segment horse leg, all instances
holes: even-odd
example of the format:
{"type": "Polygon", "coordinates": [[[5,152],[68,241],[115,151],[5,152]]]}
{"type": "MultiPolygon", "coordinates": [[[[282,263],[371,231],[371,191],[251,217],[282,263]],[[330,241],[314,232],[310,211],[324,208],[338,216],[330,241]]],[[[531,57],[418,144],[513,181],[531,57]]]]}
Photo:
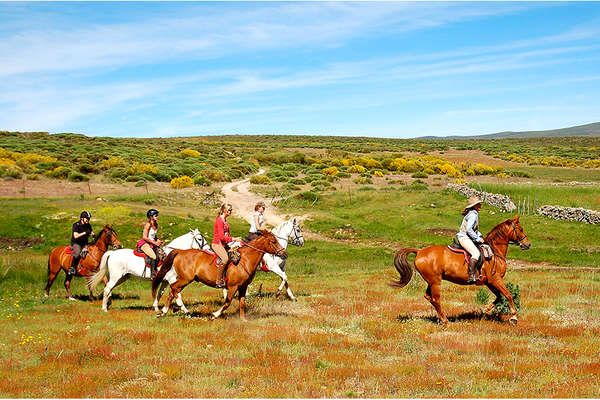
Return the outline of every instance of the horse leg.
{"type": "Polygon", "coordinates": [[[240,314],[240,318],[242,322],[247,322],[247,320],[245,316],[246,302],[246,296],[247,286],[243,286],[239,288],[238,293],[239,298],[240,314]]]}
{"type": "Polygon", "coordinates": [[[224,310],[228,308],[232,301],[233,297],[237,291],[238,287],[236,286],[232,286],[234,287],[228,287],[228,290],[227,297],[225,300],[223,305],[220,309],[213,313],[213,317],[215,318],[219,318],[222,314],[224,310]]]}
{"type": "Polygon", "coordinates": [[[506,287],[501,279],[499,277],[488,283],[492,286],[502,294],[508,301],[511,312],[511,316],[509,320],[510,323],[515,324],[518,322],[517,313],[514,303],[513,298],[510,292],[506,287]]]}
{"type": "Polygon", "coordinates": [[[442,309],[441,304],[441,283],[434,283],[432,284],[428,284],[428,287],[424,296],[434,307],[440,319],[443,324],[447,324],[448,320],[442,309]]]}
{"type": "Polygon", "coordinates": [[[70,288],[70,284],[71,282],[72,276],[67,273],[65,278],[64,285],[65,288],[67,292],[68,298],[70,300],[76,301],[74,300],[76,300],[72,295],[70,288]]]}
{"type": "Polygon", "coordinates": [[[50,289],[59,272],[60,272],[60,268],[58,271],[52,271],[49,267],[48,272],[48,279],[47,284],[45,290],[45,297],[49,297],[49,295],[50,289]]]}
{"type": "Polygon", "coordinates": [[[162,313],[158,316],[163,316],[167,314],[169,310],[172,301],[177,298],[182,289],[191,281],[185,281],[178,277],[176,281],[169,286],[171,286],[171,290],[165,304],[162,309],[162,313]]]}
{"type": "Polygon", "coordinates": [[[501,293],[493,286],[491,286],[488,282],[487,286],[492,293],[496,296],[494,300],[485,307],[482,311],[485,315],[486,314],[492,311],[495,306],[501,301],[501,293]]]}
{"type": "Polygon", "coordinates": [[[187,315],[188,313],[189,315],[189,311],[185,306],[182,300],[181,292],[178,292],[177,295],[176,299],[176,303],[180,308],[183,313],[187,315]]]}
{"type": "Polygon", "coordinates": [[[166,287],[167,287],[168,283],[166,280],[163,280],[158,291],[153,304],[154,310],[157,312],[161,311],[160,310],[158,306],[159,305],[159,301],[163,294],[166,287]]]}
{"type": "Polygon", "coordinates": [[[112,290],[117,286],[124,282],[127,278],[126,276],[122,276],[117,278],[116,275],[113,279],[114,273],[109,281],[105,286],[103,293],[103,297],[102,310],[107,312],[110,305],[112,303],[111,298],[112,294],[112,290]]]}

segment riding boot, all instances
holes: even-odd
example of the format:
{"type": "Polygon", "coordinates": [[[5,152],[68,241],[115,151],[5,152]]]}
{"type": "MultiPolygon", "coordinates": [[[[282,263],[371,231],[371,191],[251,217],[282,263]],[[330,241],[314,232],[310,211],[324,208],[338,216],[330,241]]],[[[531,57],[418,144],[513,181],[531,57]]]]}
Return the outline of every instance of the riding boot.
{"type": "Polygon", "coordinates": [[[157,269],[158,259],[150,259],[150,260],[149,264],[151,268],[151,272],[150,279],[153,280],[156,278],[157,273],[157,269]]]}
{"type": "Polygon", "coordinates": [[[477,270],[476,265],[478,261],[479,260],[472,257],[469,259],[468,274],[468,279],[467,283],[475,283],[477,280],[477,270]]]}
{"type": "Polygon", "coordinates": [[[223,278],[224,268],[225,270],[224,266],[220,265],[217,265],[217,270],[216,281],[216,285],[215,283],[216,288],[225,288],[225,283],[223,278]]]}
{"type": "Polygon", "coordinates": [[[79,258],[77,257],[73,257],[71,264],[68,270],[68,274],[71,275],[76,275],[77,271],[77,267],[79,262],[79,258]]]}

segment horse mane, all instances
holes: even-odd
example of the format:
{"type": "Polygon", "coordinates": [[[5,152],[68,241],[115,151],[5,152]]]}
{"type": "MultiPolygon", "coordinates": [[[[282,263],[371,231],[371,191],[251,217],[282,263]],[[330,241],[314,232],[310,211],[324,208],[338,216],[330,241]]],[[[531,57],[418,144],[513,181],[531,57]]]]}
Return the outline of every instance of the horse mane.
{"type": "Polygon", "coordinates": [[[102,235],[106,232],[113,232],[115,231],[111,228],[105,225],[98,235],[96,235],[93,241],[88,244],[88,246],[95,245],[96,245],[102,235]]]}
{"type": "Polygon", "coordinates": [[[485,242],[490,243],[494,242],[501,237],[501,236],[504,232],[504,226],[508,226],[508,225],[511,220],[512,219],[507,219],[507,220],[500,223],[493,228],[485,237],[485,242]]]}
{"type": "Polygon", "coordinates": [[[270,232],[280,235],[281,234],[281,230],[282,230],[284,226],[290,222],[290,220],[289,220],[281,223],[270,232]]]}

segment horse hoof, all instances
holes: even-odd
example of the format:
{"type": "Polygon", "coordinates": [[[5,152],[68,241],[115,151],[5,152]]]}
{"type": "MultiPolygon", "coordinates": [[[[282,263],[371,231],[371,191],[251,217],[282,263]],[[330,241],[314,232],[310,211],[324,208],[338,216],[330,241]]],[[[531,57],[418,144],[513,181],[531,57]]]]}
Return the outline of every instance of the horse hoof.
{"type": "Polygon", "coordinates": [[[518,320],[516,316],[514,316],[509,319],[510,324],[515,325],[517,324],[518,320]]]}
{"type": "Polygon", "coordinates": [[[77,299],[73,297],[69,297],[68,300],[73,301],[77,301],[77,299]]]}
{"type": "Polygon", "coordinates": [[[44,297],[47,298],[50,296],[46,293],[44,293],[44,297]]]}

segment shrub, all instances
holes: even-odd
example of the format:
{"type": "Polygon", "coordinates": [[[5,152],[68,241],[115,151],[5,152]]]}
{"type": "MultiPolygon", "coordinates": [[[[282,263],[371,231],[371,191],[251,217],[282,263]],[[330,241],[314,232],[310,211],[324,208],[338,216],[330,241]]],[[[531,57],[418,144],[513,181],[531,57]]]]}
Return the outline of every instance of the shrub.
{"type": "Polygon", "coordinates": [[[118,157],[112,157],[110,158],[102,161],[100,165],[101,168],[107,170],[107,169],[111,169],[119,167],[125,167],[126,165],[125,161],[122,158],[118,157]]]}
{"type": "Polygon", "coordinates": [[[295,196],[300,199],[308,202],[315,203],[320,199],[320,195],[319,194],[312,191],[304,191],[295,196]]]}
{"type": "Polygon", "coordinates": [[[323,174],[327,176],[334,176],[338,174],[339,172],[339,170],[334,166],[326,168],[325,167],[322,171],[323,174]]]}
{"type": "Polygon", "coordinates": [[[250,179],[250,183],[253,184],[271,184],[271,180],[268,176],[264,175],[253,175],[250,179]]]}
{"type": "Polygon", "coordinates": [[[293,191],[300,190],[300,187],[295,185],[291,183],[287,183],[281,187],[284,188],[282,189],[293,191]]]}
{"type": "Polygon", "coordinates": [[[213,168],[202,170],[201,175],[213,182],[223,182],[228,181],[228,179],[226,175],[221,171],[213,168]]]}
{"type": "Polygon", "coordinates": [[[67,178],[71,171],[70,169],[62,166],[59,166],[50,171],[48,171],[44,174],[52,178],[59,179],[63,179],[67,178]]]}
{"type": "Polygon", "coordinates": [[[342,172],[339,172],[336,176],[339,178],[347,178],[351,177],[351,174],[350,173],[341,171],[342,172]]]}
{"type": "Polygon", "coordinates": [[[30,180],[39,180],[39,175],[37,174],[31,174],[27,176],[27,179],[30,180]]]}
{"type": "Polygon", "coordinates": [[[128,175],[151,174],[157,174],[158,170],[159,169],[155,166],[151,164],[147,164],[138,162],[134,162],[129,168],[127,168],[126,172],[128,175]]]}
{"type": "Polygon", "coordinates": [[[194,179],[194,184],[202,186],[209,186],[213,183],[210,180],[203,176],[199,176],[194,179]]]}
{"type": "Polygon", "coordinates": [[[183,150],[179,153],[186,157],[198,157],[202,154],[201,153],[197,151],[192,149],[187,148],[183,150]]]}
{"type": "Polygon", "coordinates": [[[383,177],[384,175],[381,171],[375,170],[377,171],[374,171],[373,175],[379,177],[383,177]]]}
{"type": "MultiPolygon", "coordinates": [[[[516,308],[518,312],[520,309],[520,289],[518,284],[516,286],[509,282],[506,282],[506,287],[509,291],[513,297],[513,301],[516,308]]],[[[497,303],[494,310],[501,314],[510,314],[510,308],[508,302],[504,296],[501,296],[501,299],[499,303],[497,303]]]]}
{"type": "Polygon", "coordinates": [[[174,189],[179,189],[187,187],[190,187],[194,185],[194,180],[190,177],[186,175],[180,177],[172,179],[170,182],[171,187],[176,188],[174,189]]]}
{"type": "Polygon", "coordinates": [[[362,176],[357,178],[354,181],[354,183],[359,184],[372,184],[373,182],[371,178],[362,176]]]}
{"type": "Polygon", "coordinates": [[[302,185],[306,184],[306,181],[304,179],[300,178],[294,178],[289,181],[290,184],[298,185],[302,185]]]}
{"type": "Polygon", "coordinates": [[[134,186],[137,187],[145,186],[147,183],[148,182],[142,180],[137,182],[136,183],[134,186]]]}
{"type": "Polygon", "coordinates": [[[366,170],[367,169],[360,165],[354,165],[350,167],[348,171],[351,173],[364,173],[366,170]]]}
{"type": "Polygon", "coordinates": [[[416,178],[426,178],[429,176],[424,172],[420,171],[411,175],[411,177],[416,178]]]}
{"type": "Polygon", "coordinates": [[[68,180],[73,182],[77,182],[88,181],[89,179],[89,177],[76,171],[71,171],[68,175],[68,180]]]}
{"type": "Polygon", "coordinates": [[[18,167],[9,165],[0,165],[0,177],[3,178],[12,178],[16,179],[21,178],[22,174],[22,173],[18,167]]]}
{"type": "Polygon", "coordinates": [[[98,171],[98,168],[95,166],[91,164],[87,163],[83,163],[78,166],[79,173],[80,172],[84,174],[95,173],[99,172],[98,171]]]}

